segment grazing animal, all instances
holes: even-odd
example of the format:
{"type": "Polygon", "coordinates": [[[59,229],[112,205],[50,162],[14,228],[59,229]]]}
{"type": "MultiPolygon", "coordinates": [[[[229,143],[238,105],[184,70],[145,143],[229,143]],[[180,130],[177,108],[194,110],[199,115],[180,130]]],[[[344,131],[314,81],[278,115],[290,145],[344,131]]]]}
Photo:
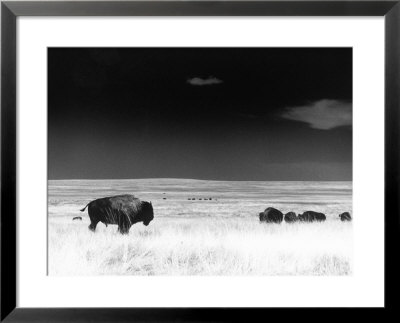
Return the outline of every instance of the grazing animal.
{"type": "Polygon", "coordinates": [[[271,207],[269,207],[263,212],[259,213],[259,216],[260,222],[273,223],[281,223],[283,220],[283,213],[276,209],[271,207]]]}
{"type": "Polygon", "coordinates": [[[298,221],[298,218],[295,212],[289,212],[285,214],[284,217],[285,222],[290,223],[298,221]]]}
{"type": "Polygon", "coordinates": [[[326,216],[322,213],[311,211],[307,211],[302,214],[298,214],[300,215],[298,217],[300,221],[307,222],[312,222],[317,221],[321,222],[326,220],[326,216]]]}
{"type": "Polygon", "coordinates": [[[80,216],[76,216],[75,218],[74,216],[72,220],[82,220],[82,217],[80,216]]]}
{"type": "Polygon", "coordinates": [[[342,222],[343,221],[351,221],[352,219],[352,218],[349,212],[345,212],[339,215],[339,216],[342,222]]]}
{"type": "Polygon", "coordinates": [[[114,224],[118,225],[118,231],[122,234],[128,233],[131,226],[136,223],[141,222],[146,226],[152,221],[154,217],[153,208],[151,202],[142,201],[132,195],[121,195],[97,199],[90,202],[82,209],[80,211],[84,212],[87,206],[88,208],[88,212],[91,223],[88,228],[94,232],[99,221],[106,225],[110,224],[114,224]]]}

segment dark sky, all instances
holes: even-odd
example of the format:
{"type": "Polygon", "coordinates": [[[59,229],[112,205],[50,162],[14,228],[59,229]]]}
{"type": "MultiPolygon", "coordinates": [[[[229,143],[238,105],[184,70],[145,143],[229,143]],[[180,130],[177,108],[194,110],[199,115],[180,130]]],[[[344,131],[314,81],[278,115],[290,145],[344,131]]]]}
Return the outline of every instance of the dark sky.
{"type": "Polygon", "coordinates": [[[163,178],[184,178],[226,180],[352,180],[352,48],[49,48],[48,53],[48,143],[50,179],[163,178]]]}

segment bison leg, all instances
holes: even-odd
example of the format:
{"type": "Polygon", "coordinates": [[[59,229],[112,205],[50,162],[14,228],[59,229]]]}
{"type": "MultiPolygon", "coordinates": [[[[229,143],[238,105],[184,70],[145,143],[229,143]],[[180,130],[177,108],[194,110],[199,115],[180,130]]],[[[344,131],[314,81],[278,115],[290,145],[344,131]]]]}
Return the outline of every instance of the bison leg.
{"type": "Polygon", "coordinates": [[[88,226],[89,230],[93,231],[93,233],[96,229],[96,227],[98,223],[98,220],[97,222],[91,221],[91,224],[88,226]]]}
{"type": "Polygon", "coordinates": [[[131,226],[131,222],[130,222],[128,217],[124,214],[119,213],[118,216],[118,231],[122,234],[128,234],[131,226]]]}
{"type": "Polygon", "coordinates": [[[128,234],[130,229],[130,226],[125,224],[119,224],[118,227],[118,231],[122,234],[128,234]]]}
{"type": "Polygon", "coordinates": [[[89,229],[90,230],[94,232],[99,221],[99,213],[96,208],[89,206],[88,213],[91,223],[88,227],[89,229]]]}
{"type": "Polygon", "coordinates": [[[130,225],[124,221],[120,221],[118,224],[118,231],[122,234],[128,234],[130,229],[130,225]]]}
{"type": "Polygon", "coordinates": [[[96,227],[99,221],[96,217],[93,217],[89,216],[90,218],[91,224],[88,226],[89,230],[93,231],[93,233],[96,229],[96,227]]]}
{"type": "Polygon", "coordinates": [[[129,232],[129,228],[127,228],[123,226],[122,227],[120,226],[119,225],[118,230],[121,234],[128,234],[129,232]]]}

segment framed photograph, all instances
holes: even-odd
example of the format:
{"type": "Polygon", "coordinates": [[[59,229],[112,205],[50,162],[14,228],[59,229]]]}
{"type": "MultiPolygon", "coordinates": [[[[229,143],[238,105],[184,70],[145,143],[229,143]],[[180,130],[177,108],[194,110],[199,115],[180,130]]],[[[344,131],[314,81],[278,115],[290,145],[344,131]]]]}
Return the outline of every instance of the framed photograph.
{"type": "Polygon", "coordinates": [[[1,12],[1,320],[12,321],[240,321],[276,308],[295,310],[308,316],[318,308],[339,317],[338,308],[376,309],[367,315],[381,317],[395,306],[392,293],[398,281],[396,258],[399,233],[398,181],[399,117],[399,26],[400,4],[396,1],[247,1],[54,1],[2,1],[1,12]]]}

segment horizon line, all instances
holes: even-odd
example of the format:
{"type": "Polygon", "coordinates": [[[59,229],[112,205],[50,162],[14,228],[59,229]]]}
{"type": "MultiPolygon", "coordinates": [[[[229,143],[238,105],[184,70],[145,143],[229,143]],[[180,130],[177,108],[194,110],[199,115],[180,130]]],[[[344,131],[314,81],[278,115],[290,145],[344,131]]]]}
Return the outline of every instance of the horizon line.
{"type": "Polygon", "coordinates": [[[63,180],[65,181],[69,180],[73,181],[82,180],[92,181],[99,180],[99,181],[103,180],[121,180],[125,181],[130,180],[150,180],[154,179],[163,180],[183,180],[206,181],[217,181],[240,182],[352,182],[352,179],[348,180],[233,180],[211,179],[207,179],[185,178],[163,177],[148,177],[146,178],[95,178],[97,179],[89,178],[72,178],[60,179],[62,178],[54,179],[47,179],[47,181],[63,180]]]}

